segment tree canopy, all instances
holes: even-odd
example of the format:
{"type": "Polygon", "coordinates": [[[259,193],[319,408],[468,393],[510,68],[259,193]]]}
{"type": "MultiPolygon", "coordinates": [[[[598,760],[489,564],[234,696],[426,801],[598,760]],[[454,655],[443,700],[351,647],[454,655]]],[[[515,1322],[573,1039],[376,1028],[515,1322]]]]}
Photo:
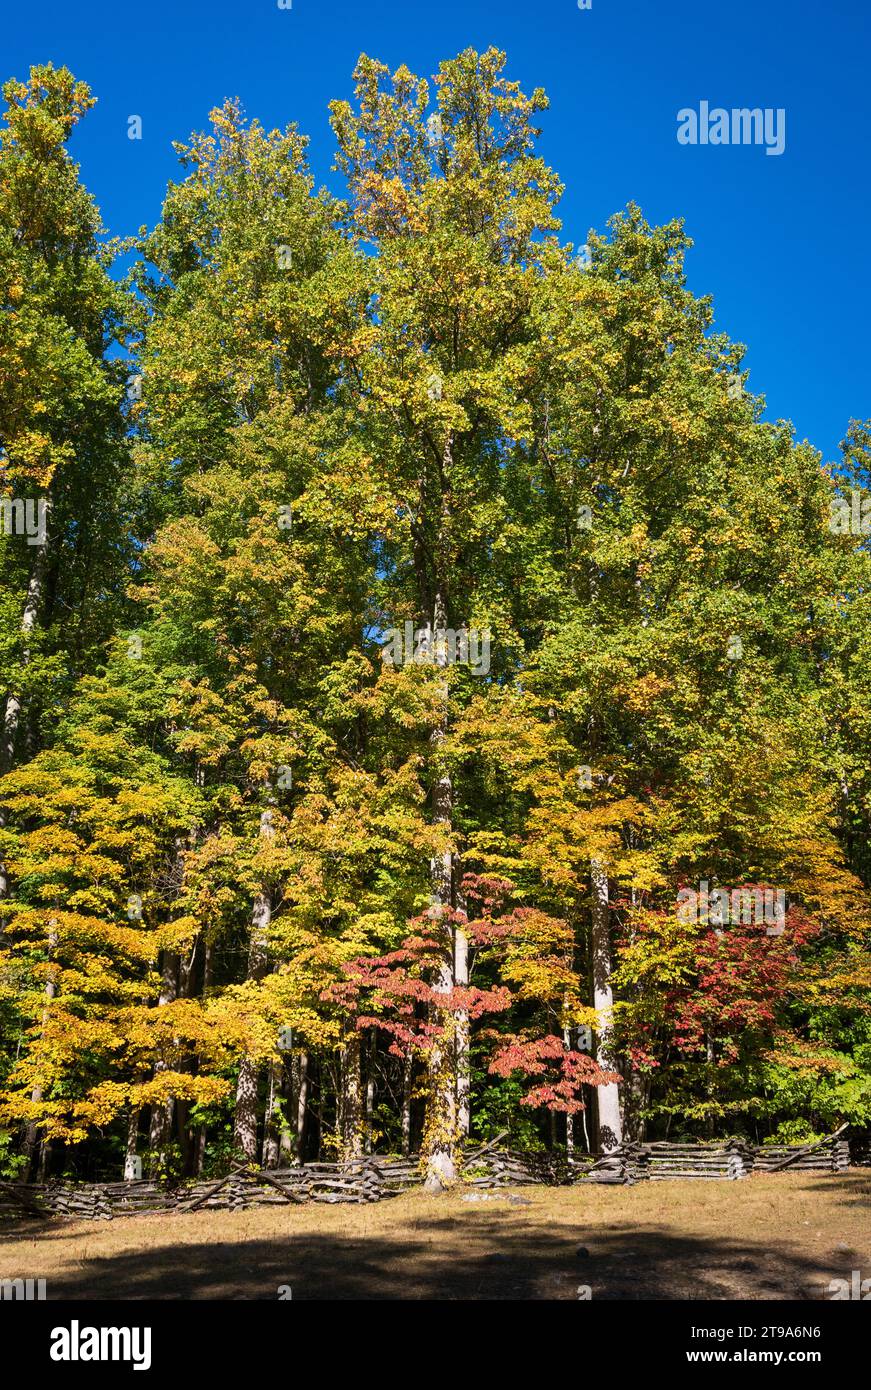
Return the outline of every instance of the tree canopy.
{"type": "Polygon", "coordinates": [[[829,464],[747,389],[743,347],[714,328],[713,305],[687,288],[684,223],[652,228],[632,203],[578,249],[561,238],[559,178],[538,153],[544,92],[522,93],[499,51],[465,51],[427,81],[362,56],[353,99],[330,104],[344,198],[317,189],[297,127],[268,131],[229,100],[177,151],[182,168],[125,278],[66,143],[95,99],[67,70],[44,66],[6,84],[0,144],[0,448],[3,488],[0,546],[0,1172],[112,1173],[138,1152],[155,1175],[219,1171],[234,1151],[272,1166],[291,1158],[421,1150],[434,1184],[450,1179],[461,1144],[507,1131],[515,1147],[602,1147],[648,1135],[805,1139],[871,1117],[869,822],[871,818],[868,458],[871,422],[846,421],[842,460],[829,464]]]}

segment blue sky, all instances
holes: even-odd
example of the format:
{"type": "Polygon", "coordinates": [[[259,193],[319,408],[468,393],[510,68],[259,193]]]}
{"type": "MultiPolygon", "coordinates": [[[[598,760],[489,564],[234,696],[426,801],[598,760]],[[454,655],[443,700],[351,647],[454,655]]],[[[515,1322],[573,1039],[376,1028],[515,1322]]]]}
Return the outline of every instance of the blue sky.
{"type": "Polygon", "coordinates": [[[748,346],[749,388],[766,396],[768,418],[786,418],[831,460],[850,418],[871,416],[866,326],[871,320],[869,197],[871,10],[867,0],[721,0],[596,0],[582,12],[575,0],[429,0],[292,0],[292,9],[279,10],[277,0],[162,0],[127,6],[114,0],[43,0],[5,9],[0,69],[4,76],[23,76],[33,62],[64,63],[92,86],[99,103],[75,136],[72,149],[113,233],[126,234],[158,219],[164,188],[179,168],[170,142],[206,125],[209,108],[234,95],[269,127],[295,121],[311,139],[311,161],[319,182],[337,185],[326,103],[352,94],[351,73],[360,51],[429,76],[442,58],[494,44],[509,53],[509,73],[527,90],[543,85],[552,102],[543,122],[542,153],[567,185],[562,208],[565,238],[578,243],[632,199],[654,223],[682,214],[695,244],[687,264],[692,290],[714,295],[717,326],[748,346]],[[711,106],[786,108],[786,149],[778,158],[758,146],[680,146],[676,138],[678,110],[707,100],[711,106]],[[128,116],[142,117],[143,140],[127,139],[128,116]]]}

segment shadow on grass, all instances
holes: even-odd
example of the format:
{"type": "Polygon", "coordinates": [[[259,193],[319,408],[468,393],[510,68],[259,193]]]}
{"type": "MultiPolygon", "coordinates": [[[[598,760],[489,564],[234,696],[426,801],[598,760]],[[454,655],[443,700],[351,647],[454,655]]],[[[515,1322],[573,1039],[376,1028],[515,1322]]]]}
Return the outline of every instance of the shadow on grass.
{"type": "Polygon", "coordinates": [[[871,1211],[871,1171],[861,1169],[859,1173],[852,1172],[847,1175],[823,1175],[808,1179],[806,1184],[794,1190],[804,1195],[818,1195],[822,1189],[827,1198],[842,1207],[857,1207],[871,1211]]]}
{"type": "MultiPolygon", "coordinates": [[[[828,1278],[845,1276],[836,1258],[830,1272],[822,1275],[819,1261],[804,1257],[782,1245],[722,1238],[683,1237],[652,1229],[587,1231],[527,1221],[515,1225],[491,1212],[419,1216],[401,1237],[286,1232],[269,1239],[239,1237],[235,1240],[168,1245],[163,1231],[152,1245],[145,1226],[140,1247],[78,1259],[78,1267],[49,1278],[49,1299],[234,1299],[277,1300],[279,1288],[290,1286],[293,1300],[578,1300],[580,1287],[589,1286],[592,1300],[824,1299],[828,1278]]],[[[62,1242],[81,1234],[81,1228],[54,1224],[41,1237],[62,1242]]],[[[34,1234],[38,1222],[18,1223],[18,1237],[34,1234]]]]}

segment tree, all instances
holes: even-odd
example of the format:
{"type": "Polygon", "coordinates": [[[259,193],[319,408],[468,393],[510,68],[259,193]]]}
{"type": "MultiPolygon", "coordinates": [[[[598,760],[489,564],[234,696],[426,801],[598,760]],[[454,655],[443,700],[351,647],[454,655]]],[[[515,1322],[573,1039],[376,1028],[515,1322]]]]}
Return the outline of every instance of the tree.
{"type": "Polygon", "coordinates": [[[4,310],[0,327],[0,427],[3,503],[0,649],[3,662],[3,727],[0,772],[41,746],[40,718],[54,719],[76,676],[89,666],[123,609],[122,592],[130,546],[129,473],[124,445],[123,366],[105,356],[110,345],[124,335],[125,296],[107,275],[111,250],[100,245],[100,217],[66,148],[71,132],[95,102],[88,89],[64,68],[34,67],[27,82],[8,81],[2,90],[8,106],[0,136],[0,291],[4,310]]]}
{"type": "Polygon", "coordinates": [[[869,1113],[868,958],[868,480],[869,422],[851,422],[838,468],[763,415],[742,371],[743,347],[713,330],[712,304],[687,290],[683,224],[650,227],[632,203],[578,254],[559,236],[559,180],[536,152],[544,94],[509,81],[503,53],[466,51],[440,67],[432,84],[362,56],[353,101],[331,105],[347,202],[316,191],[298,129],[267,131],[229,100],[178,150],[183,168],[125,286],[112,282],[98,218],[65,145],[92,98],[65,70],[35,69],[28,84],[11,83],[1,143],[0,422],[7,479],[21,497],[3,513],[0,654],[5,675],[0,820],[4,928],[0,941],[0,1118],[16,1130],[23,1160],[106,1168],[144,1145],[152,1173],[221,1171],[233,1150],[253,1162],[420,1147],[431,1188],[451,1182],[464,1141],[502,1132],[524,1147],[609,1149],[647,1133],[803,1137],[869,1113]],[[17,533],[40,496],[48,519],[45,537],[17,533]],[[136,386],[124,404],[119,343],[132,352],[136,386]],[[773,924],[753,912],[768,894],[783,907],[773,924]]]}

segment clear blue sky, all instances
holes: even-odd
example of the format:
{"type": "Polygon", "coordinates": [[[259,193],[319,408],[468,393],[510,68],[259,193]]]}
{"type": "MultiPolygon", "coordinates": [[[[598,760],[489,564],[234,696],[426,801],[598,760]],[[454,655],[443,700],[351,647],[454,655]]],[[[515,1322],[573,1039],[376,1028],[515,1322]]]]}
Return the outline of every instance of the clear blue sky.
{"type": "Polygon", "coordinates": [[[633,198],[652,223],[683,215],[695,244],[687,267],[693,291],[714,294],[717,325],[749,348],[750,388],[767,396],[769,418],[785,418],[832,459],[850,416],[871,416],[866,326],[871,322],[869,191],[871,11],[867,0],[592,0],[592,9],[580,12],[576,0],[367,0],[294,0],[287,11],[271,0],[149,0],[129,5],[113,0],[44,0],[4,8],[0,71],[22,77],[32,62],[65,64],[91,85],[100,102],[74,138],[73,151],[113,233],[128,233],[157,219],[165,186],[178,169],[170,143],[205,125],[210,107],[233,95],[269,127],[295,121],[311,139],[311,160],[319,181],[334,183],[327,101],[351,95],[351,72],[361,51],[429,77],[441,59],[468,47],[500,46],[509,54],[509,74],[528,90],[541,84],[552,101],[543,123],[542,153],[567,185],[562,211],[566,239],[579,243],[633,198]],[[676,142],[676,112],[706,99],[713,106],[786,108],[786,153],[772,158],[760,147],[685,147],[676,142]],[[143,140],[127,139],[127,118],[142,116],[143,140]]]}

